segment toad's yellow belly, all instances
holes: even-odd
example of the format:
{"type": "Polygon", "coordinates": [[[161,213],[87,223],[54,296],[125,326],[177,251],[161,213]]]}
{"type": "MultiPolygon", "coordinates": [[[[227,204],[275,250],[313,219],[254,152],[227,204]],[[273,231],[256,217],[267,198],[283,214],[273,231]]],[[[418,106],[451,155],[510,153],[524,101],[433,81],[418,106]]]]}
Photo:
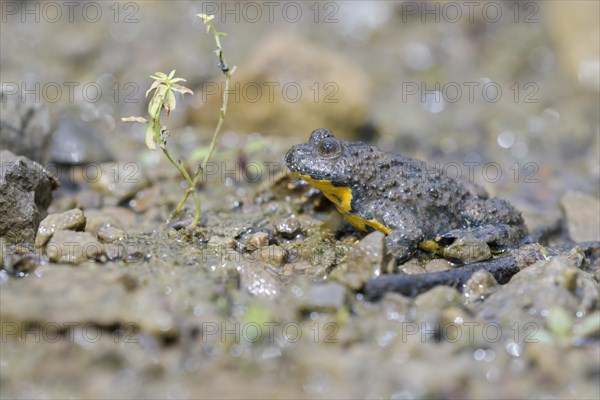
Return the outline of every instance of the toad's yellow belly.
{"type": "Polygon", "coordinates": [[[387,235],[392,231],[389,228],[380,222],[374,219],[365,219],[357,214],[352,212],[352,208],[351,203],[353,196],[351,188],[347,187],[334,186],[329,180],[320,180],[314,179],[307,175],[297,174],[297,175],[321,191],[329,200],[335,204],[338,210],[348,222],[358,229],[365,231],[367,230],[367,226],[382,232],[387,235]]]}

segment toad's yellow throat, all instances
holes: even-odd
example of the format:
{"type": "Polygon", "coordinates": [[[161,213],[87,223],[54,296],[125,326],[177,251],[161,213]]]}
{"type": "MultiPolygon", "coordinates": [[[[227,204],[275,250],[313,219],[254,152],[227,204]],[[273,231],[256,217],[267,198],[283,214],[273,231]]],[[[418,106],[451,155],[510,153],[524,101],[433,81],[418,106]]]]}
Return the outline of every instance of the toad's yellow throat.
{"type": "Polygon", "coordinates": [[[353,197],[351,188],[347,187],[334,186],[331,181],[314,179],[307,175],[299,174],[297,173],[298,176],[306,181],[311,185],[320,190],[329,200],[335,204],[338,210],[348,222],[358,229],[365,231],[367,230],[367,226],[380,231],[387,235],[391,232],[389,228],[374,219],[367,220],[352,212],[351,202],[353,197]]]}

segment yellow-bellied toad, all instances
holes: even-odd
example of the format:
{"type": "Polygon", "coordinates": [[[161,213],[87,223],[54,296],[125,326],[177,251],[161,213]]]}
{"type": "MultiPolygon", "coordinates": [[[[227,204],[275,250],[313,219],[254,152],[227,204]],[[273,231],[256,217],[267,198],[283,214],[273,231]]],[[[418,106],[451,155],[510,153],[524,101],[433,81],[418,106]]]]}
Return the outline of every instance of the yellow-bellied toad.
{"type": "Polygon", "coordinates": [[[386,242],[388,249],[400,261],[407,259],[423,241],[441,238],[448,240],[469,236],[487,242],[492,248],[501,249],[515,246],[527,231],[521,213],[504,200],[492,198],[488,199],[474,194],[464,184],[437,171],[428,169],[424,162],[399,155],[386,153],[365,143],[337,140],[328,129],[319,129],[312,132],[309,142],[293,146],[284,158],[289,169],[322,191],[352,225],[362,230],[378,229],[387,235],[386,242]]]}

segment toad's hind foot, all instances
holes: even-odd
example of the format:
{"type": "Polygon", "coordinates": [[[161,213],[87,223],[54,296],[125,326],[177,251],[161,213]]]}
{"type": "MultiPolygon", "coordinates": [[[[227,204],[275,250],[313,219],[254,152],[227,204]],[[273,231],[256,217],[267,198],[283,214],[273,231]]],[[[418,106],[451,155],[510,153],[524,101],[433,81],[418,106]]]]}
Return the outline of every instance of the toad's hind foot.
{"type": "Polygon", "coordinates": [[[510,224],[495,223],[464,229],[455,229],[438,236],[437,242],[444,247],[451,244],[458,239],[463,238],[470,238],[487,243],[492,250],[497,251],[503,251],[509,248],[515,248],[525,233],[523,226],[508,225],[510,224]]]}

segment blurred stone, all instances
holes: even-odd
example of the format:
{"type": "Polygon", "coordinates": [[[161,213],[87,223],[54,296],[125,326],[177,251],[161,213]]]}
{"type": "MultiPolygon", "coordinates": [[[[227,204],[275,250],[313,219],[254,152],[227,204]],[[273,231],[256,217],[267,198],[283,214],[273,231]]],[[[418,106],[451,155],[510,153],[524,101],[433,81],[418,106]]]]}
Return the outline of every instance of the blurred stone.
{"type": "Polygon", "coordinates": [[[76,117],[63,117],[58,120],[56,131],[55,130],[50,151],[50,161],[54,163],[73,165],[79,165],[91,163],[99,163],[113,161],[114,157],[106,144],[101,131],[92,123],[87,123],[76,117]]]}
{"type": "Polygon", "coordinates": [[[443,259],[434,259],[430,261],[425,265],[425,269],[427,273],[435,272],[444,271],[448,270],[452,268],[452,264],[448,261],[443,259]]]}
{"type": "Polygon", "coordinates": [[[345,262],[337,267],[331,274],[332,278],[346,285],[353,290],[357,290],[363,287],[366,282],[372,278],[380,275],[387,264],[385,240],[385,235],[378,231],[374,231],[366,236],[354,245],[347,254],[345,262]]]}
{"type": "Polygon", "coordinates": [[[131,287],[124,274],[113,270],[103,270],[101,274],[99,268],[83,266],[76,269],[66,265],[53,265],[39,268],[36,274],[21,280],[9,280],[0,292],[2,306],[0,318],[3,322],[8,321],[48,323],[59,325],[92,322],[100,326],[134,326],[137,334],[138,329],[160,337],[176,335],[178,328],[164,298],[156,290],[144,287],[137,289],[131,287]]]}
{"type": "Polygon", "coordinates": [[[235,249],[236,245],[236,241],[234,238],[214,235],[209,239],[208,243],[213,249],[217,250],[235,249]]]}
{"type": "Polygon", "coordinates": [[[22,242],[33,243],[41,220],[46,216],[46,211],[52,200],[52,192],[58,185],[56,179],[52,176],[39,164],[24,157],[16,156],[8,150],[1,150],[0,155],[1,166],[0,173],[0,229],[0,237],[5,237],[6,244],[24,243],[22,242]]]}
{"type": "Polygon", "coordinates": [[[329,282],[321,284],[317,284],[310,287],[306,298],[307,303],[302,306],[308,310],[329,311],[336,311],[343,307],[345,300],[347,291],[346,287],[336,282],[329,282]]]}
{"type": "Polygon", "coordinates": [[[104,226],[113,226],[121,229],[128,230],[137,226],[137,221],[136,214],[129,209],[124,207],[106,207],[100,210],[94,209],[86,210],[85,214],[87,218],[86,231],[95,234],[104,226]]]}
{"type": "Polygon", "coordinates": [[[105,199],[105,204],[112,201],[112,205],[116,205],[133,198],[139,192],[150,185],[149,180],[141,170],[140,165],[134,162],[111,162],[109,163],[102,163],[94,166],[94,170],[86,177],[86,181],[90,184],[92,188],[104,194],[108,195],[105,199]]]}
{"type": "Polygon", "coordinates": [[[597,282],[595,282],[592,275],[579,269],[568,256],[556,256],[548,260],[542,260],[524,269],[512,277],[509,283],[501,286],[490,296],[485,300],[485,307],[482,311],[484,318],[503,316],[514,319],[521,313],[532,316],[555,307],[561,307],[571,313],[591,311],[596,308],[600,301],[597,282]]]}
{"type": "Polygon", "coordinates": [[[135,196],[130,200],[129,204],[134,211],[138,212],[145,212],[161,203],[161,201],[164,201],[162,189],[158,186],[152,186],[145,189],[137,192],[135,196]]]}
{"type": "MultiPolygon", "coordinates": [[[[253,51],[250,59],[241,65],[232,77],[227,118],[228,128],[240,132],[258,132],[272,135],[289,136],[306,139],[313,128],[326,127],[333,130],[339,138],[355,137],[368,120],[370,96],[368,80],[364,72],[357,68],[355,63],[330,49],[324,49],[296,37],[283,34],[272,34],[253,51]]],[[[221,105],[221,77],[215,82],[205,83],[203,88],[206,101],[200,109],[190,108],[190,124],[196,126],[214,122],[221,105]]]]}
{"type": "Polygon", "coordinates": [[[241,269],[240,274],[240,286],[245,287],[250,294],[261,297],[274,298],[277,294],[286,289],[279,278],[270,265],[258,261],[241,269]]]}
{"type": "Polygon", "coordinates": [[[561,199],[561,204],[566,220],[569,237],[576,242],[595,241],[600,240],[600,201],[595,197],[579,192],[567,192],[561,199]]]}
{"type": "Polygon", "coordinates": [[[483,300],[485,296],[491,292],[498,284],[498,283],[494,277],[491,273],[485,270],[480,270],[475,272],[467,282],[463,291],[464,295],[469,299],[469,301],[483,300]]]}
{"type": "Polygon", "coordinates": [[[77,207],[84,210],[89,209],[97,209],[102,207],[103,203],[103,199],[101,194],[95,191],[87,189],[82,189],[75,194],[75,203],[77,207]]]}
{"type": "Polygon", "coordinates": [[[110,243],[121,240],[126,237],[126,233],[122,230],[112,226],[107,226],[105,225],[100,228],[98,232],[97,236],[100,241],[104,243],[110,243]]]}
{"type": "Polygon", "coordinates": [[[44,246],[56,230],[67,230],[82,231],[85,229],[86,219],[83,213],[80,209],[74,209],[58,214],[52,214],[48,216],[40,223],[35,242],[35,246],[38,247],[44,246]]]}
{"type": "Polygon", "coordinates": [[[46,253],[50,260],[56,262],[78,264],[88,260],[94,260],[105,253],[103,245],[92,235],[86,232],[75,232],[71,231],[57,230],[52,236],[46,247],[46,253]]]}
{"type": "Polygon", "coordinates": [[[3,150],[8,150],[17,155],[23,156],[40,163],[45,163],[47,158],[48,148],[52,128],[49,113],[43,102],[37,102],[27,101],[32,97],[26,96],[22,101],[23,93],[10,94],[0,91],[0,134],[3,150]]]}
{"type": "Polygon", "coordinates": [[[421,262],[415,259],[411,259],[399,266],[399,270],[404,273],[409,275],[420,274],[425,273],[426,272],[424,268],[421,264],[421,262]]]}

